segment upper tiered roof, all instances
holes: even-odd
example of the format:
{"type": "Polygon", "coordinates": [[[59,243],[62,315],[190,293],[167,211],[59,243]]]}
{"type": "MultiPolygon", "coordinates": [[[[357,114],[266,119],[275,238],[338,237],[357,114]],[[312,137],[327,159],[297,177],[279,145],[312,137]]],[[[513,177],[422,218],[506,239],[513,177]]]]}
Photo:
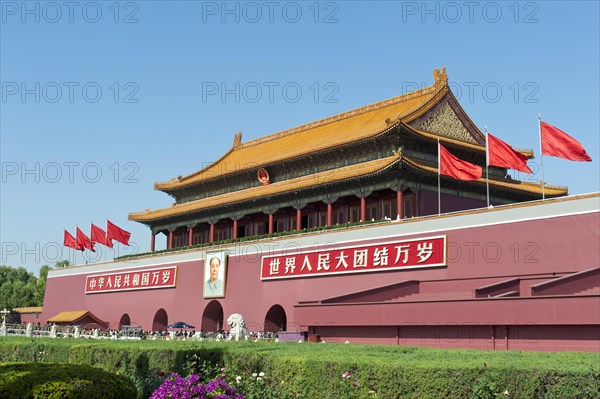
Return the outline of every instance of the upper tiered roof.
{"type": "MultiPolygon", "coordinates": [[[[303,155],[376,136],[390,129],[391,125],[401,122],[407,124],[420,116],[427,111],[449,92],[445,70],[434,73],[436,79],[434,85],[396,97],[300,126],[241,144],[241,135],[237,135],[232,148],[217,161],[205,168],[189,175],[172,179],[168,181],[155,183],[155,189],[165,191],[181,188],[215,178],[221,178],[228,174],[248,169],[254,169],[280,161],[292,159],[303,155]]],[[[484,146],[475,146],[480,150],[485,151],[484,146]]]]}

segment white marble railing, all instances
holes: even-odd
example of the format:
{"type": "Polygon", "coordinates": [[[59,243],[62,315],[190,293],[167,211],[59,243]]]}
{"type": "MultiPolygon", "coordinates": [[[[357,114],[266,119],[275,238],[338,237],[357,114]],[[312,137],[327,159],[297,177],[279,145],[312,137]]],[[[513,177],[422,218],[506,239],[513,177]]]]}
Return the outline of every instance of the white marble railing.
{"type": "MultiPolygon", "coordinates": [[[[34,327],[31,322],[26,326],[19,324],[8,324],[2,323],[0,330],[0,337],[14,336],[36,338],[71,338],[136,340],[146,339],[151,340],[170,340],[219,341],[231,339],[228,334],[216,333],[204,333],[196,332],[192,335],[180,336],[174,331],[170,331],[166,336],[159,333],[142,334],[144,336],[133,336],[121,335],[116,331],[108,332],[102,332],[98,330],[82,330],[77,326],[59,327],[54,325],[49,328],[45,327],[34,327]]],[[[245,340],[260,340],[271,341],[277,337],[259,332],[244,337],[245,340]]]]}

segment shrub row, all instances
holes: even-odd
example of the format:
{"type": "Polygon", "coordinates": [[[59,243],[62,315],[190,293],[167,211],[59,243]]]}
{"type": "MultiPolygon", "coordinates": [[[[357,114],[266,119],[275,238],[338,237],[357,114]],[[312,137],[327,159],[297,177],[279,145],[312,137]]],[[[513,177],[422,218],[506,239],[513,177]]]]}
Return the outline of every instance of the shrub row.
{"type": "Polygon", "coordinates": [[[554,353],[532,352],[499,352],[365,345],[230,342],[152,341],[90,341],[11,338],[0,340],[0,361],[32,361],[37,352],[37,361],[66,361],[73,364],[93,365],[108,371],[121,373],[132,377],[138,386],[138,397],[144,397],[161,382],[154,377],[158,374],[176,372],[182,375],[193,373],[220,372],[220,367],[225,367],[228,381],[234,381],[237,376],[247,379],[253,373],[265,372],[265,377],[260,382],[268,385],[273,398],[281,399],[293,397],[331,399],[343,397],[364,398],[525,398],[563,399],[568,398],[600,399],[600,354],[569,352],[554,353]],[[343,390],[351,391],[349,396],[339,396],[343,390]]]}
{"type": "Polygon", "coordinates": [[[11,399],[29,398],[52,399],[105,399],[109,398],[120,399],[128,399],[136,397],[135,389],[131,381],[127,378],[85,365],[80,365],[53,363],[6,363],[0,365],[0,398],[11,399]]]}

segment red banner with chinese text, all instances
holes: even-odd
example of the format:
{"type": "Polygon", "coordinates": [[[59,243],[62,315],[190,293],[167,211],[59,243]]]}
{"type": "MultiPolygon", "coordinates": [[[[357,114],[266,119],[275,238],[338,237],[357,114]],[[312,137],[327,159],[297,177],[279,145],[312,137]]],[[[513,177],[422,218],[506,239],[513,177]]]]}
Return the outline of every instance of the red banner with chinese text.
{"type": "Polygon", "coordinates": [[[306,253],[286,254],[262,257],[261,264],[261,280],[318,276],[328,276],[336,274],[385,271],[412,268],[443,266],[447,265],[446,248],[446,236],[438,236],[373,245],[344,247],[306,253]]]}
{"type": "Polygon", "coordinates": [[[165,288],[175,287],[176,281],[177,266],[166,267],[153,269],[148,269],[137,271],[119,272],[87,276],[85,290],[86,294],[120,291],[165,288]]]}

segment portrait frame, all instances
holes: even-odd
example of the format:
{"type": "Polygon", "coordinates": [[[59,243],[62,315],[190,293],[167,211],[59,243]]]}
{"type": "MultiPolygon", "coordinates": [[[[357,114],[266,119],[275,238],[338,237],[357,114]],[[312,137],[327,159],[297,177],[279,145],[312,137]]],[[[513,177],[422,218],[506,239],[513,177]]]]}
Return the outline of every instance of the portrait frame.
{"type": "Polygon", "coordinates": [[[207,299],[210,298],[223,298],[225,297],[227,281],[227,253],[224,251],[218,251],[214,252],[207,252],[204,257],[203,290],[203,298],[207,299]],[[211,261],[219,264],[216,278],[213,282],[213,276],[211,274],[211,261]]]}

